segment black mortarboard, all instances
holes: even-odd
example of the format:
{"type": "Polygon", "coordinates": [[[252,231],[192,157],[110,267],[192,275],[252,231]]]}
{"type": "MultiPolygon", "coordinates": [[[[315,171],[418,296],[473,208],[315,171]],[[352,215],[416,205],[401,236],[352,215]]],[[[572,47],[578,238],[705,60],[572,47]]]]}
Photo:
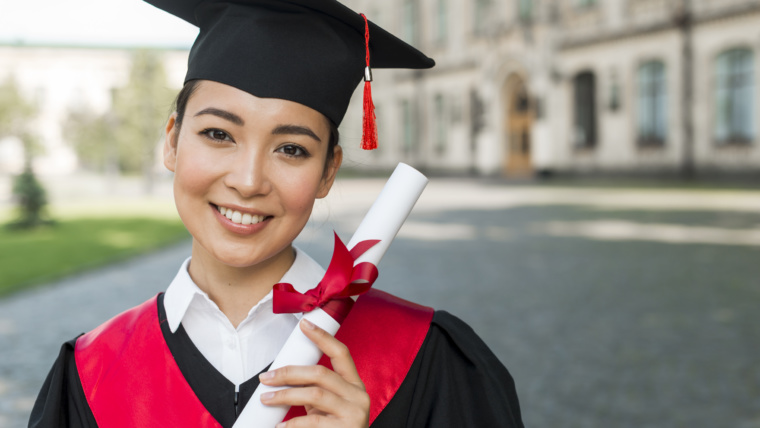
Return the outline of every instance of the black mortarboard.
{"type": "MultiPolygon", "coordinates": [[[[197,79],[211,80],[230,85],[260,97],[285,99],[301,103],[322,113],[337,125],[342,121],[355,88],[365,74],[365,18],[335,0],[145,0],[151,4],[183,19],[200,28],[200,32],[190,51],[188,69],[185,81],[197,79]]],[[[367,22],[369,34],[370,64],[372,68],[431,68],[435,62],[416,49],[371,22],[367,22]]]]}

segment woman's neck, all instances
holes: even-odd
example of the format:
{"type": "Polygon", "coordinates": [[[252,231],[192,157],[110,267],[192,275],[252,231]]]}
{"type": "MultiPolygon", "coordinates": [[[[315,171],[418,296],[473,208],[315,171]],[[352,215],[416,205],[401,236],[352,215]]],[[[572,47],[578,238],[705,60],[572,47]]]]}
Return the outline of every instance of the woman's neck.
{"type": "Polygon", "coordinates": [[[251,308],[255,305],[272,290],[272,286],[278,282],[292,265],[295,259],[295,250],[290,246],[269,259],[254,266],[242,267],[235,267],[227,265],[214,258],[200,245],[194,242],[192,250],[192,258],[188,271],[192,279],[202,291],[206,292],[226,316],[234,327],[238,326],[247,316],[251,308]]]}

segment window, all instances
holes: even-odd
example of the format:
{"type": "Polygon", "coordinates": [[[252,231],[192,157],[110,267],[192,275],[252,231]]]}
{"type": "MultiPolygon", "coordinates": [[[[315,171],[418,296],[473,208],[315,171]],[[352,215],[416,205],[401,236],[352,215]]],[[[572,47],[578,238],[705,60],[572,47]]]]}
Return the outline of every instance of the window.
{"type": "Polygon", "coordinates": [[[403,40],[412,45],[416,45],[418,41],[417,38],[417,4],[416,0],[403,0],[402,13],[402,36],[403,40]]]}
{"type": "Polygon", "coordinates": [[[532,20],[533,14],[533,0],[518,0],[518,14],[520,21],[524,22],[528,22],[532,20]]]}
{"type": "Polygon", "coordinates": [[[442,94],[437,94],[434,98],[434,123],[435,129],[434,134],[435,142],[434,141],[435,152],[439,155],[446,153],[446,148],[448,141],[447,123],[444,98],[442,94]]]}
{"type": "Polygon", "coordinates": [[[715,117],[714,136],[717,143],[748,143],[754,140],[755,130],[754,79],[754,60],[752,51],[748,49],[734,49],[722,53],[717,58],[715,70],[715,117]]]}
{"type": "Polygon", "coordinates": [[[417,141],[416,118],[416,113],[412,102],[408,100],[404,100],[401,102],[402,122],[402,135],[403,151],[404,155],[408,156],[417,152],[417,141]]]}
{"type": "Polygon", "coordinates": [[[484,34],[486,29],[489,13],[490,15],[491,0],[474,0],[473,21],[473,34],[484,34]]]}
{"type": "Polygon", "coordinates": [[[574,119],[573,142],[576,147],[583,147],[590,148],[596,146],[596,118],[595,77],[592,72],[581,72],[573,79],[574,97],[574,119]]]}
{"type": "Polygon", "coordinates": [[[438,44],[443,44],[446,42],[448,30],[448,0],[438,0],[436,8],[436,28],[435,39],[438,44]]]}
{"type": "Polygon", "coordinates": [[[643,64],[639,67],[637,76],[638,86],[637,120],[638,142],[642,145],[659,145],[664,144],[667,133],[667,98],[665,78],[665,65],[659,61],[652,61],[643,64]]]}

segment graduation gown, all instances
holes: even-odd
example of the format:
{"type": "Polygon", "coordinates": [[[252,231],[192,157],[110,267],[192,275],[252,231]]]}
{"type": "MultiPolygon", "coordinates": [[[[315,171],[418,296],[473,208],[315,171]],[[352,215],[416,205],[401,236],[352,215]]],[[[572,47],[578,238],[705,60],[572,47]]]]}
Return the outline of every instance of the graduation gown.
{"type": "MultiPolygon", "coordinates": [[[[433,314],[429,329],[403,381],[390,401],[374,420],[371,427],[390,427],[523,427],[513,380],[507,370],[487,347],[465,323],[444,311],[438,311],[433,314]]],[[[258,375],[241,384],[237,394],[234,385],[220,373],[202,356],[181,326],[173,335],[169,330],[161,294],[156,304],[162,336],[181,373],[202,405],[223,428],[231,427],[258,385],[258,375]]],[[[30,417],[29,427],[98,427],[87,401],[75,360],[76,338],[65,343],[42,387],[30,417]]]]}

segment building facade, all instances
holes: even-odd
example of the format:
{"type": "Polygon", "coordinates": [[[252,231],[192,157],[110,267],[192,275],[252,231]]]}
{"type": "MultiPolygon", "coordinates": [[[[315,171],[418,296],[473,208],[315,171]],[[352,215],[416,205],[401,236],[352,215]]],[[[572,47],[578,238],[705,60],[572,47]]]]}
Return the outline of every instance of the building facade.
{"type": "Polygon", "coordinates": [[[545,172],[618,172],[625,173],[760,172],[760,149],[758,145],[758,50],[760,46],[760,2],[753,0],[603,0],[349,0],[348,5],[367,14],[369,18],[421,49],[438,62],[432,71],[375,70],[373,88],[380,131],[381,149],[367,154],[354,149],[360,133],[361,102],[355,102],[342,128],[349,159],[357,164],[390,167],[401,160],[426,169],[486,174],[529,175],[545,172]]]}

